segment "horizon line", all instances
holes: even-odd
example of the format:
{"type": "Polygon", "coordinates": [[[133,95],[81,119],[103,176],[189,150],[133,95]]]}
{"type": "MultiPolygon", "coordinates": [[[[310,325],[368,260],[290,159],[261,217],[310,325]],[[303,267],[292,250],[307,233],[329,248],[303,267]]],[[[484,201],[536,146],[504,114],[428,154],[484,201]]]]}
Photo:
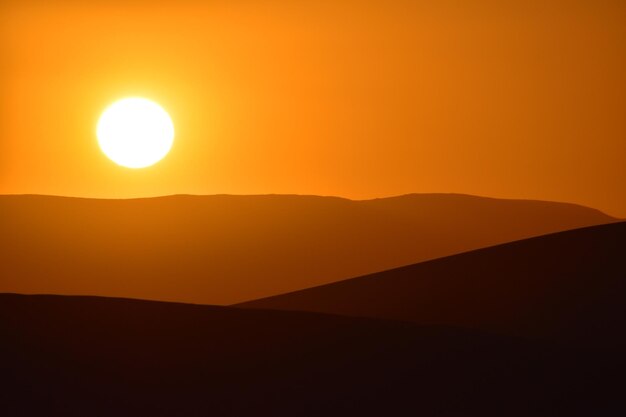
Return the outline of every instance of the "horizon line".
{"type": "Polygon", "coordinates": [[[496,197],[473,194],[454,192],[410,192],[412,193],[397,194],[380,197],[357,199],[334,195],[310,194],[286,193],[233,194],[229,193],[205,194],[180,193],[138,197],[93,197],[66,195],[27,193],[14,193],[0,194],[0,197],[44,197],[89,200],[116,201],[143,200],[178,197],[311,197],[343,200],[355,202],[363,202],[417,196],[457,196],[481,199],[509,201],[517,201],[538,202],[567,205],[580,207],[597,211],[606,216],[618,220],[626,220],[626,218],[617,217],[595,207],[567,201],[548,200],[528,198],[518,198],[496,197]]]}

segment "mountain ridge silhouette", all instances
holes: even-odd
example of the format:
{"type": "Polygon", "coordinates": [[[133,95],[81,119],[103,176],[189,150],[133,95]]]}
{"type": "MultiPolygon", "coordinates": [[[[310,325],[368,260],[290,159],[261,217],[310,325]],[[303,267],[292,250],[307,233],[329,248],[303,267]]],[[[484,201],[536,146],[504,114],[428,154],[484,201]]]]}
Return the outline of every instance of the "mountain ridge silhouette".
{"type": "Polygon", "coordinates": [[[301,289],[504,242],[594,224],[613,222],[617,220],[596,210],[570,204],[519,200],[504,200],[453,194],[414,194],[390,198],[356,201],[335,197],[284,195],[246,196],[180,196],[119,200],[40,196],[0,196],[0,267],[4,275],[0,282],[0,292],[86,294],[225,305],[301,289]]]}

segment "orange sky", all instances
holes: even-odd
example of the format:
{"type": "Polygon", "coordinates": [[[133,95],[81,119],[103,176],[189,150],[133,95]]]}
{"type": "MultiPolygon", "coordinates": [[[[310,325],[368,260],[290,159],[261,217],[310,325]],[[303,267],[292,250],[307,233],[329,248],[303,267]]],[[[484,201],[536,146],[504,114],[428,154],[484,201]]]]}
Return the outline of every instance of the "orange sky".
{"type": "Polygon", "coordinates": [[[611,215],[626,216],[626,1],[400,1],[262,1],[162,2],[3,0],[0,9],[0,193],[32,193],[98,197],[127,197],[181,193],[215,194],[301,193],[365,198],[415,192],[456,192],[492,196],[570,201],[600,208],[611,215]],[[130,95],[144,96],[160,103],[171,115],[178,133],[172,151],[163,161],[148,169],[132,170],[116,166],[99,151],[95,135],[96,120],[109,103],[130,95]]]}

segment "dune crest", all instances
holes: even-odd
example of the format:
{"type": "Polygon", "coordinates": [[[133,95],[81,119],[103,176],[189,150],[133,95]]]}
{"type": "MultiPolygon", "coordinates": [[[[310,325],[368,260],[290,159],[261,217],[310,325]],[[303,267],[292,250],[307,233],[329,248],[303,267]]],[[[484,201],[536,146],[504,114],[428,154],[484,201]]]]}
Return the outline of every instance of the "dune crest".
{"type": "Polygon", "coordinates": [[[239,307],[306,311],[410,321],[418,324],[459,326],[512,335],[543,338],[579,345],[626,348],[623,319],[626,312],[626,221],[613,224],[589,227],[518,241],[308,289],[240,304],[239,307]]]}

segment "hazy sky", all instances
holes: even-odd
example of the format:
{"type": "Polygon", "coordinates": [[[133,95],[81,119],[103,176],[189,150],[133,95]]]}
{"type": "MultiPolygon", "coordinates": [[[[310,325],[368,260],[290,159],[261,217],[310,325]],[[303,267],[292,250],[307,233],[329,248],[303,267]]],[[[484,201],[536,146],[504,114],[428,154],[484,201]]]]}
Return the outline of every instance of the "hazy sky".
{"type": "Polygon", "coordinates": [[[179,193],[216,194],[300,193],[366,198],[416,192],[456,192],[491,196],[569,201],[600,208],[610,214],[626,217],[626,1],[611,1],[233,1],[193,2],[4,0],[0,8],[0,193],[33,193],[101,197],[128,197],[179,193]],[[94,130],[100,114],[112,101],[133,94],[158,101],[171,115],[177,132],[172,152],[156,166],[139,171],[122,168],[109,161],[98,148],[94,130]]]}

